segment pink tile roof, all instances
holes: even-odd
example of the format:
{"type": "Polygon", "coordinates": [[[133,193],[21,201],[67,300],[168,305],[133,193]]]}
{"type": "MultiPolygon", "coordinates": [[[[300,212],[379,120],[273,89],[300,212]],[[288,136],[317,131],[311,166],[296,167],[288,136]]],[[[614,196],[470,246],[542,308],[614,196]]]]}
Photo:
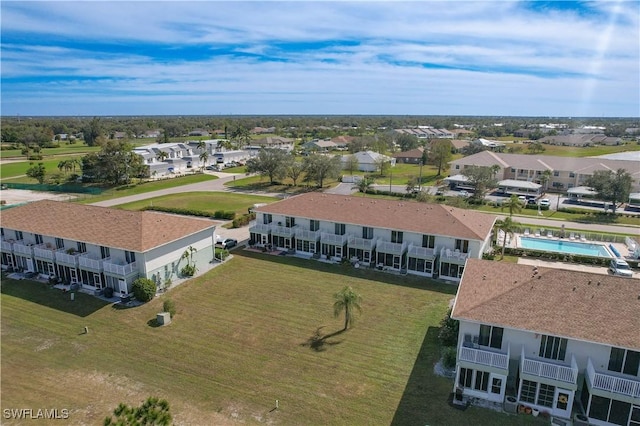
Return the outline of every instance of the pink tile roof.
{"type": "Polygon", "coordinates": [[[148,211],[132,211],[47,200],[42,200],[2,211],[1,222],[2,227],[31,233],[123,249],[131,251],[142,252],[209,228],[213,228],[216,224],[209,220],[148,211]]]}
{"type": "Polygon", "coordinates": [[[454,318],[511,328],[640,350],[640,286],[638,280],[590,273],[540,267],[535,270],[533,266],[473,259],[468,259],[459,287],[453,313],[454,318]]]}
{"type": "Polygon", "coordinates": [[[448,236],[462,239],[485,240],[489,235],[496,219],[495,215],[488,214],[437,204],[429,204],[412,201],[401,201],[321,193],[306,193],[258,208],[256,211],[282,215],[379,228],[407,231],[425,234],[448,236]]]}

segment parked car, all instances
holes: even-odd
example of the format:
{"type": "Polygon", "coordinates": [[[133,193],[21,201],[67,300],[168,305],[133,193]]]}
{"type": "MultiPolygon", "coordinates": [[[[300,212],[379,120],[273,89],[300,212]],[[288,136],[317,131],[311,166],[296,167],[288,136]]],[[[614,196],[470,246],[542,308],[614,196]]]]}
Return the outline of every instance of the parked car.
{"type": "Polygon", "coordinates": [[[214,165],[210,165],[206,167],[206,170],[214,171],[218,171],[218,167],[214,165]]]}
{"type": "Polygon", "coordinates": [[[458,196],[462,197],[467,198],[471,195],[470,194],[469,192],[465,190],[461,190],[458,194],[458,196]]]}
{"type": "Polygon", "coordinates": [[[539,201],[539,205],[542,207],[549,207],[550,205],[550,200],[548,198],[544,198],[540,200],[539,201]]]}
{"type": "Polygon", "coordinates": [[[633,273],[628,263],[622,259],[617,258],[611,260],[610,264],[609,269],[614,275],[625,277],[632,277],[633,273]]]}
{"type": "Polygon", "coordinates": [[[518,200],[524,204],[527,204],[527,198],[523,195],[519,196],[518,195],[518,200]]]}
{"type": "Polygon", "coordinates": [[[224,249],[230,249],[236,246],[238,242],[237,241],[237,240],[229,238],[227,238],[218,243],[218,245],[224,249]]]}

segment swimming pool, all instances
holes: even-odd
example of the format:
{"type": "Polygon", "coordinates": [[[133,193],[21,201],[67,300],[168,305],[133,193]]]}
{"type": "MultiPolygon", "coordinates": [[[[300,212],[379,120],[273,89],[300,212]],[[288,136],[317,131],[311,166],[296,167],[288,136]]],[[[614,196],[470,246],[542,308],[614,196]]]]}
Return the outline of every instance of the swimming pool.
{"type": "Polygon", "coordinates": [[[542,238],[520,237],[520,245],[522,248],[570,254],[591,256],[598,257],[614,257],[604,245],[562,240],[546,239],[542,238]]]}

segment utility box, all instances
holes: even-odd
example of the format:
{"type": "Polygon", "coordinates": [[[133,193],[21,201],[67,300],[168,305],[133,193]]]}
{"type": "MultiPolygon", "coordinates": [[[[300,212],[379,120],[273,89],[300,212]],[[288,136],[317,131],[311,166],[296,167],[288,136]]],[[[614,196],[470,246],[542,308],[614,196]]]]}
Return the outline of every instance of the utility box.
{"type": "Polygon", "coordinates": [[[157,322],[159,326],[168,325],[171,321],[171,317],[169,312],[163,312],[157,314],[157,322]]]}

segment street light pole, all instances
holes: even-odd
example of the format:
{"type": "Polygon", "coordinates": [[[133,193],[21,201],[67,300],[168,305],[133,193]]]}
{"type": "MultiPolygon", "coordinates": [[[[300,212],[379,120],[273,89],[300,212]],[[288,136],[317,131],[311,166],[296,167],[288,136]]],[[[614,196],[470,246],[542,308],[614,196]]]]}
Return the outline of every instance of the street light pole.
{"type": "Polygon", "coordinates": [[[424,161],[420,160],[420,164],[419,181],[418,190],[421,191],[422,176],[422,172],[423,162],[424,161]]]}
{"type": "Polygon", "coordinates": [[[390,166],[390,174],[389,189],[390,194],[392,191],[392,171],[390,166]]]}

